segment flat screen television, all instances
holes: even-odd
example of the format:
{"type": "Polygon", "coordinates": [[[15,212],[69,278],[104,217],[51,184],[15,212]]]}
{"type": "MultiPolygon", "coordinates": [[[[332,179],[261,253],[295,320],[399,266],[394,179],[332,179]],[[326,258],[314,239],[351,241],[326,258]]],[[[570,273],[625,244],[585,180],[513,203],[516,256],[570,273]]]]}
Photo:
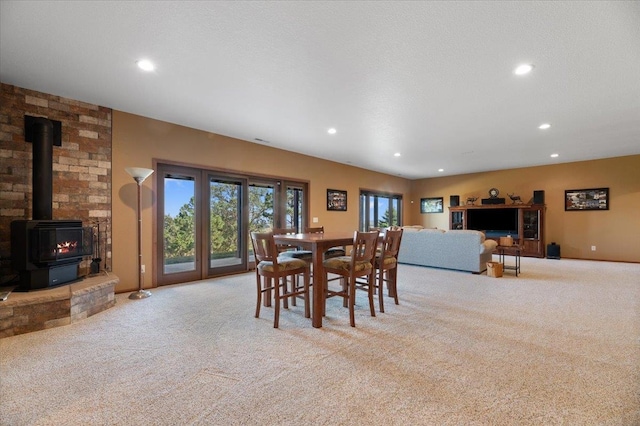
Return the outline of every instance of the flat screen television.
{"type": "Polygon", "coordinates": [[[489,209],[467,209],[467,229],[483,231],[487,237],[497,238],[497,237],[510,235],[515,238],[518,238],[518,208],[491,208],[489,209]]]}

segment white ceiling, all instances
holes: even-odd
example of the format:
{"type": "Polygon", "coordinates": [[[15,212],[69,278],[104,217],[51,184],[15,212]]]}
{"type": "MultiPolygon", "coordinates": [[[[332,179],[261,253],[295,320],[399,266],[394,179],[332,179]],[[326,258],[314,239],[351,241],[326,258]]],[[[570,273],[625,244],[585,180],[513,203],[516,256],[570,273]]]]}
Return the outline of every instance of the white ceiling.
{"type": "Polygon", "coordinates": [[[185,2],[107,2],[9,1],[0,1],[0,78],[2,82],[254,142],[265,139],[270,146],[413,179],[619,156],[640,154],[640,2],[566,2],[562,1],[494,2],[309,1],[185,2]],[[158,68],[150,74],[139,70],[135,62],[143,57],[152,60],[158,68]],[[512,71],[519,63],[534,63],[533,73],[516,77],[512,71]],[[537,129],[544,121],[553,124],[547,131],[537,129]],[[338,130],[334,136],[326,132],[332,126],[338,130]]]}

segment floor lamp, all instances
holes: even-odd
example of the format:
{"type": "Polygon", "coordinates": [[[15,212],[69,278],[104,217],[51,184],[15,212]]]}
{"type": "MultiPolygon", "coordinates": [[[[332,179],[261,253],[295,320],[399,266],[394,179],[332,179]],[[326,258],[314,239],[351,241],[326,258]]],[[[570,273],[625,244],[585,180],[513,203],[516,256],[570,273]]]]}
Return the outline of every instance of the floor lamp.
{"type": "Polygon", "coordinates": [[[141,187],[144,180],[155,171],[151,169],[133,167],[129,167],[124,170],[133,177],[137,184],[137,234],[138,240],[137,244],[138,260],[138,291],[131,293],[129,297],[131,299],[141,299],[150,297],[152,293],[147,290],[143,290],[142,284],[143,280],[142,273],[142,254],[141,247],[142,243],[141,228],[141,187]]]}

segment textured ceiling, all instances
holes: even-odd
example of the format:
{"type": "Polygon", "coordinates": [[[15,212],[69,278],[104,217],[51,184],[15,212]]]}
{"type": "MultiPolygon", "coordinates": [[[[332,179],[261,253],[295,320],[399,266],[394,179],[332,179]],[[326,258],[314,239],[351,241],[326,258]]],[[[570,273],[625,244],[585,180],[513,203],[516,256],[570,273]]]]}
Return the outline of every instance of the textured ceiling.
{"type": "Polygon", "coordinates": [[[640,2],[515,2],[389,2],[296,1],[292,2],[102,2],[4,1],[0,2],[0,80],[5,83],[75,99],[220,134],[408,178],[421,178],[636,154],[640,154],[640,2]],[[150,58],[158,67],[150,74],[136,68],[137,59],[150,58]],[[516,77],[512,71],[519,63],[534,63],[533,73],[516,77]],[[547,131],[537,129],[544,121],[553,124],[547,131]],[[332,126],[338,130],[334,136],[326,132],[332,126]]]}

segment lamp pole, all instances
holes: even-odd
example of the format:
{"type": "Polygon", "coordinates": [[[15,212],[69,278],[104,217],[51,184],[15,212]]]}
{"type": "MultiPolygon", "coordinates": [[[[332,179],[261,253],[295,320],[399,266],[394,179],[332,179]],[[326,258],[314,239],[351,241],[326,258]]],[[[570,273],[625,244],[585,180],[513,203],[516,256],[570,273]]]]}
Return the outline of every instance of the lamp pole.
{"type": "Polygon", "coordinates": [[[138,239],[137,243],[138,263],[137,261],[138,273],[138,291],[134,292],[129,295],[129,299],[141,299],[149,297],[153,294],[149,291],[143,289],[142,284],[143,280],[142,267],[142,244],[141,225],[142,221],[141,216],[141,188],[144,180],[153,173],[153,169],[135,168],[126,168],[125,170],[133,177],[137,184],[137,235],[138,239]]]}

